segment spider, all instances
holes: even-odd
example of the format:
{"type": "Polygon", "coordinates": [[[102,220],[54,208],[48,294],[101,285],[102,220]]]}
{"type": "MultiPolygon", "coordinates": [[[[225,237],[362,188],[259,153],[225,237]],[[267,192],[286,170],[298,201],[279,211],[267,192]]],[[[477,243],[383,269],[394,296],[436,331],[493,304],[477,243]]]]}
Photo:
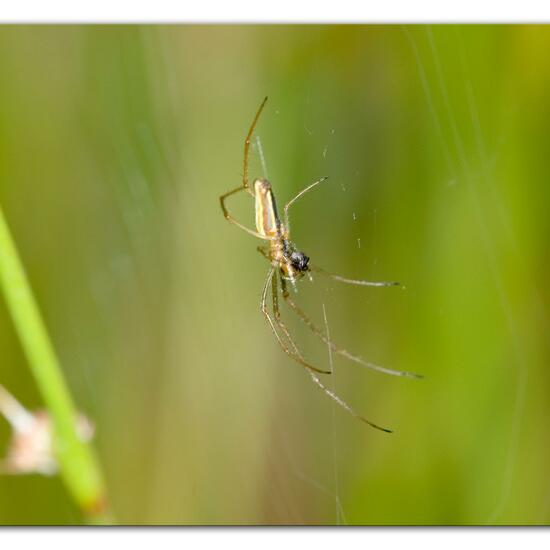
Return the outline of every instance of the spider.
{"type": "Polygon", "coordinates": [[[242,185],[220,196],[220,203],[225,219],[251,235],[268,242],[266,246],[260,246],[256,248],[271,264],[261,293],[260,308],[283,351],[295,361],[306,369],[314,383],[326,394],[354,417],[379,430],[390,433],[393,431],[380,426],[360,415],[333,391],[323,384],[317,374],[331,374],[332,371],[322,370],[308,363],[294,341],[281,317],[279,306],[279,286],[283,299],[313,333],[336,353],[365,367],[391,375],[413,378],[422,378],[422,376],[409,372],[393,370],[368,362],[338,346],[314,324],[305,313],[293,300],[289,292],[287,282],[295,287],[297,281],[312,271],[346,284],[374,287],[402,286],[398,282],[372,281],[349,279],[327,271],[311,264],[309,257],[297,248],[290,238],[289,207],[306,193],[327,179],[323,177],[308,186],[286,203],[283,210],[284,224],[279,216],[271,184],[268,180],[259,178],[254,180],[251,187],[249,180],[249,151],[252,135],[268,98],[266,97],[261,104],[248,131],[244,144],[243,178],[242,185]],[[250,229],[231,216],[225,204],[227,198],[244,190],[255,199],[255,212],[256,230],[250,229]],[[272,315],[267,308],[268,293],[271,286],[272,315]]]}

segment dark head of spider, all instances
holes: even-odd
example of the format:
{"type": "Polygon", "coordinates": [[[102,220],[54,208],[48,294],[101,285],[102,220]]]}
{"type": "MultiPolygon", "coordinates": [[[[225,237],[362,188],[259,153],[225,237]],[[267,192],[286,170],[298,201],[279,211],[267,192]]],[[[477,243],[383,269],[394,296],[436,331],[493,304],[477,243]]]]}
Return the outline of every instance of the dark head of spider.
{"type": "Polygon", "coordinates": [[[294,251],[291,255],[291,261],[293,268],[299,271],[304,272],[308,270],[309,257],[302,252],[298,251],[294,251]]]}
{"type": "MultiPolygon", "coordinates": [[[[301,276],[309,270],[308,264],[310,258],[302,252],[294,248],[293,244],[286,240],[284,242],[284,254],[287,261],[291,266],[295,276],[301,276]]],[[[284,275],[289,275],[283,271],[284,275]]]]}

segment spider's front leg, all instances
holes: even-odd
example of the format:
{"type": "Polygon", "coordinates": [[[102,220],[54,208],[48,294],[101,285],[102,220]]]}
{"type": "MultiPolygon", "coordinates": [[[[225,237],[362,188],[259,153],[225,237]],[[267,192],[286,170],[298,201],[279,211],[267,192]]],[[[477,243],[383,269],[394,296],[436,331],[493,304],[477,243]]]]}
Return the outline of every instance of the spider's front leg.
{"type": "Polygon", "coordinates": [[[401,283],[394,281],[373,281],[350,279],[337,274],[332,273],[325,270],[319,267],[310,264],[309,269],[314,272],[319,273],[332,279],[344,283],[354,285],[362,286],[379,287],[383,287],[402,286],[401,283]]]}
{"type": "MultiPolygon", "coordinates": [[[[387,433],[392,433],[392,430],[380,426],[367,419],[359,414],[333,391],[323,384],[315,373],[331,374],[331,371],[323,371],[305,362],[301,353],[297,347],[284,324],[280,318],[280,314],[278,306],[278,293],[276,280],[273,278],[278,276],[276,272],[277,266],[271,265],[262,293],[261,308],[262,312],[268,321],[283,351],[307,370],[313,382],[328,396],[354,417],[374,428],[387,433]],[[277,323],[294,348],[295,352],[290,351],[283,342],[277,331],[267,308],[267,293],[270,283],[272,286],[274,315],[277,323]]],[[[284,280],[281,276],[281,285],[286,290],[284,280]]]]}
{"type": "Polygon", "coordinates": [[[366,368],[391,375],[419,379],[424,377],[415,373],[404,371],[395,370],[372,363],[352,354],[339,346],[325,335],[310,319],[308,315],[293,301],[287,288],[286,283],[282,278],[282,295],[284,300],[314,334],[322,341],[326,344],[336,353],[366,368]]]}
{"type": "MultiPolygon", "coordinates": [[[[331,371],[326,371],[313,366],[305,361],[285,327],[282,329],[285,333],[292,345],[296,350],[295,352],[291,351],[287,345],[283,341],[276,328],[275,323],[280,324],[278,321],[274,321],[267,307],[267,294],[269,287],[272,282],[273,277],[277,268],[275,266],[271,266],[264,284],[260,304],[260,309],[268,322],[282,350],[295,361],[310,371],[313,371],[322,374],[331,374],[331,371]]],[[[274,304],[277,302],[276,298],[274,298],[274,304]]],[[[271,288],[273,289],[275,285],[271,288]]]]}
{"type": "MultiPolygon", "coordinates": [[[[302,354],[299,350],[296,344],[290,334],[284,322],[282,321],[279,306],[277,276],[277,272],[275,272],[272,281],[272,307],[274,316],[276,321],[278,325],[284,333],[287,340],[293,348],[296,355],[303,361],[304,359],[302,354]]],[[[275,266],[275,270],[277,269],[275,266]]]]}
{"type": "Polygon", "coordinates": [[[380,426],[376,424],[364,417],[359,414],[342,399],[333,391],[325,386],[313,372],[309,371],[310,376],[315,384],[327,395],[337,403],[344,409],[353,416],[359,420],[378,430],[388,433],[393,433],[393,430],[380,426]]]}

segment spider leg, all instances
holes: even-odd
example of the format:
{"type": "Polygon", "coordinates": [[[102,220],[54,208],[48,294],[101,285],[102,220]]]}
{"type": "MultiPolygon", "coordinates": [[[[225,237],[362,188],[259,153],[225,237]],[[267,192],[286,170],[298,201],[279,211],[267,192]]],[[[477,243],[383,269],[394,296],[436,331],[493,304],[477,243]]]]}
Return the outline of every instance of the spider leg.
{"type": "Polygon", "coordinates": [[[269,261],[269,256],[267,251],[265,247],[263,246],[258,246],[257,249],[257,251],[261,254],[269,261]]]}
{"type": "MultiPolygon", "coordinates": [[[[264,284],[261,297],[260,308],[268,322],[280,346],[285,353],[295,361],[310,371],[314,371],[321,374],[331,374],[331,372],[322,370],[315,367],[306,362],[301,356],[301,354],[297,354],[289,349],[284,343],[276,329],[274,321],[267,308],[267,295],[268,289],[273,277],[276,267],[271,266],[264,284]]],[[[290,340],[295,347],[295,345],[291,338],[290,340]]]]}
{"type": "Polygon", "coordinates": [[[301,191],[289,201],[285,204],[284,209],[285,228],[288,235],[290,229],[289,218],[288,213],[289,207],[298,199],[319,184],[329,178],[325,176],[321,178],[315,182],[311,184],[301,191]]]}
{"type": "Polygon", "coordinates": [[[286,283],[282,279],[282,294],[284,299],[287,303],[315,335],[331,348],[334,352],[346,358],[359,364],[364,367],[390,375],[414,378],[423,378],[423,376],[411,372],[395,370],[380,366],[370,362],[366,361],[360,357],[354,355],[337,345],[322,332],[309,318],[305,313],[292,299],[286,287],[286,283]]]}
{"type": "Polygon", "coordinates": [[[249,150],[252,136],[257,123],[263,109],[267,101],[268,97],[266,96],[262,102],[256,114],[250,127],[247,135],[245,140],[244,149],[243,174],[243,188],[247,190],[253,197],[254,195],[253,191],[250,188],[248,181],[249,157],[249,150]]]}
{"type": "Polygon", "coordinates": [[[399,282],[391,281],[376,281],[358,280],[346,278],[336,274],[327,271],[317,266],[314,266],[310,264],[309,267],[310,270],[321,274],[338,281],[344,283],[355,285],[375,287],[383,287],[398,286],[402,286],[399,282]]]}
{"type": "Polygon", "coordinates": [[[370,426],[381,431],[389,433],[393,433],[393,431],[389,429],[380,426],[370,421],[357,413],[344,401],[335,393],[324,385],[314,373],[309,368],[308,371],[313,382],[326,394],[354,417],[364,422],[370,426]]]}
{"type": "MultiPolygon", "coordinates": [[[[302,359],[304,358],[286,327],[281,318],[281,313],[279,309],[279,293],[277,283],[277,275],[275,272],[274,274],[271,287],[271,293],[273,300],[273,313],[275,317],[275,320],[285,335],[290,344],[294,348],[294,352],[302,359]]],[[[269,255],[266,249],[262,245],[255,248],[266,260],[269,260],[269,255]]],[[[283,287],[284,282],[281,276],[281,287],[283,287]]]]}
{"type": "Polygon", "coordinates": [[[225,204],[225,202],[228,197],[241,191],[246,191],[254,198],[254,193],[251,189],[248,181],[249,161],[249,151],[251,139],[256,125],[261,113],[268,98],[266,97],[263,101],[258,110],[249,129],[245,140],[244,147],[243,176],[243,180],[242,185],[220,196],[220,203],[224,216],[228,221],[250,234],[258,238],[266,240],[272,240],[273,237],[263,235],[258,232],[248,228],[231,216],[225,204]]]}
{"type": "Polygon", "coordinates": [[[230,196],[244,190],[248,190],[245,186],[240,186],[226,193],[220,197],[220,203],[225,219],[231,223],[255,237],[265,240],[273,240],[274,237],[270,236],[263,235],[258,232],[251,229],[245,226],[231,216],[225,204],[225,200],[230,196]]]}
{"type": "Polygon", "coordinates": [[[288,341],[293,348],[296,355],[302,360],[304,360],[303,356],[296,344],[294,340],[291,336],[284,322],[282,321],[280,313],[278,296],[277,273],[275,273],[272,279],[272,289],[273,311],[275,319],[277,323],[285,335],[288,341]]]}
{"type": "MultiPolygon", "coordinates": [[[[272,265],[265,284],[262,296],[263,311],[271,325],[273,332],[275,333],[280,344],[285,349],[281,340],[276,332],[275,328],[265,306],[266,302],[267,291],[269,284],[269,279],[272,279],[273,307],[276,321],[283,331],[291,344],[294,347],[296,354],[292,354],[285,350],[288,354],[305,367],[313,382],[326,394],[354,417],[374,428],[392,434],[392,430],[380,426],[370,421],[357,413],[341,398],[337,394],[322,383],[314,371],[319,372],[323,372],[305,363],[301,354],[280,317],[280,312],[278,306],[278,293],[276,279],[277,274],[275,273],[276,267],[272,265]]],[[[286,290],[284,280],[281,276],[281,285],[286,290]]]]}

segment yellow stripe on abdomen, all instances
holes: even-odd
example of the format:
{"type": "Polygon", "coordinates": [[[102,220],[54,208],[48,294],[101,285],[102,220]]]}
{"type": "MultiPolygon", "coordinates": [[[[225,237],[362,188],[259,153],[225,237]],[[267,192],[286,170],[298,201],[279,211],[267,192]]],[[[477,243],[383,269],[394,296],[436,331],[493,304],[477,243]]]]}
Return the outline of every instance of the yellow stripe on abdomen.
{"type": "Polygon", "coordinates": [[[264,236],[276,236],[281,234],[281,225],[279,220],[274,196],[270,184],[267,180],[258,179],[254,181],[255,201],[255,214],[257,231],[264,236]]]}

